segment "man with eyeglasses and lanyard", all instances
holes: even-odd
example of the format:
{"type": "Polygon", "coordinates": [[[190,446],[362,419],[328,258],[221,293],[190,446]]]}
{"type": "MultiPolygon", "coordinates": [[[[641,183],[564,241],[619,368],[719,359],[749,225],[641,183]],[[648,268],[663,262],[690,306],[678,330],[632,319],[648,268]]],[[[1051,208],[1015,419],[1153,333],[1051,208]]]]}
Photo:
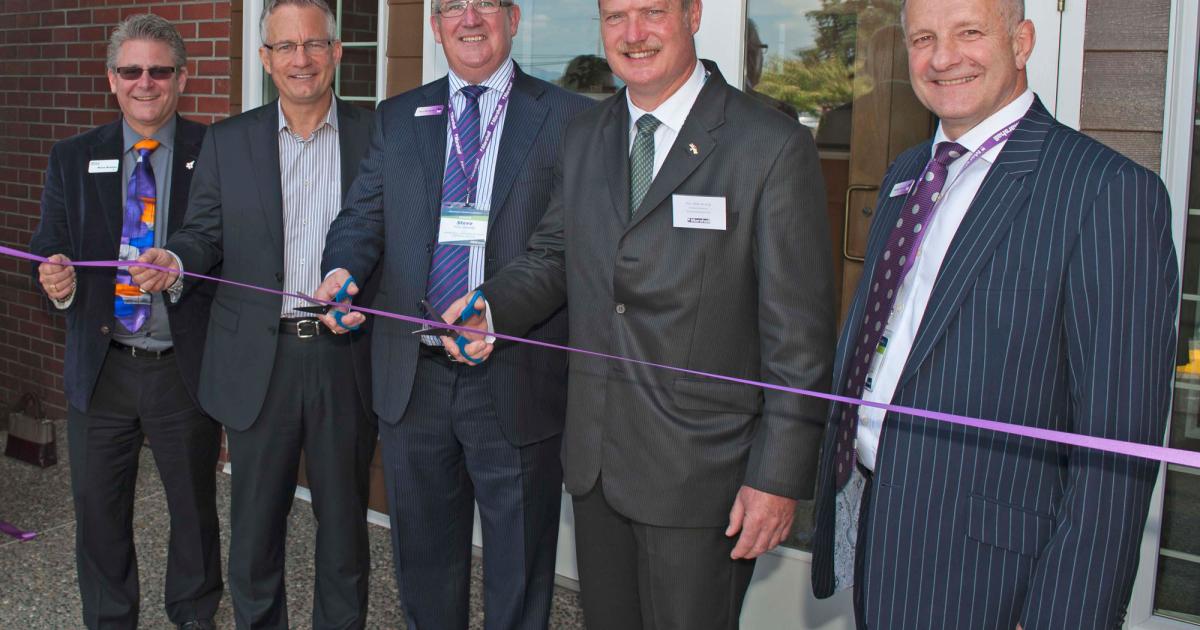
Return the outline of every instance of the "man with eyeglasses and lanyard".
{"type": "MultiPolygon", "coordinates": [[[[302,453],[318,525],[315,558],[317,576],[312,617],[313,628],[362,628],[366,620],[369,554],[366,526],[370,461],[376,441],[376,422],[370,411],[369,354],[364,334],[333,335],[303,308],[305,301],[221,284],[214,299],[200,386],[201,405],[226,427],[232,476],[229,582],[238,628],[288,628],[284,562],[287,524],[302,453]]],[[[327,227],[337,214],[344,194],[370,142],[371,115],[334,97],[331,83],[342,53],[333,14],[323,0],[276,0],[263,8],[261,61],[279,92],[279,100],[213,125],[199,158],[186,223],[161,249],[148,252],[143,261],[207,274],[218,268],[225,279],[295,294],[311,294],[320,283],[319,264],[327,227]]],[[[177,281],[177,275],[141,268],[138,279],[147,290],[160,290],[177,281]]],[[[359,274],[365,282],[371,269],[359,274]]]]}
{"type": "MultiPolygon", "coordinates": [[[[478,502],[483,532],[484,612],[486,628],[535,630],[547,628],[553,587],[562,475],[559,458],[566,397],[566,356],[526,346],[501,347],[486,367],[473,368],[450,361],[437,336],[414,336],[412,325],[381,318],[374,322],[374,407],[379,415],[384,467],[388,487],[397,577],[409,628],[463,630],[467,627],[473,504],[478,502]]],[[[329,274],[317,296],[329,300],[343,287],[380,265],[380,309],[429,318],[525,250],[526,240],[547,208],[560,139],[568,121],[592,102],[526,74],[511,60],[512,39],[518,31],[521,9],[507,0],[442,1],[433,3],[432,33],[445,52],[449,76],[381,103],[372,149],[348,195],[344,210],[330,229],[322,267],[329,274]]],[[[567,334],[565,313],[560,308],[533,327],[530,337],[562,344],[567,334]]],[[[361,313],[345,315],[345,326],[362,321],[361,313]]],[[[344,330],[331,318],[325,317],[333,330],[344,330]]]]}
{"type": "Polygon", "coordinates": [[[112,32],[107,53],[107,76],[122,113],[118,120],[56,144],[50,154],[43,191],[41,222],[29,245],[32,252],[52,259],[36,268],[37,279],[56,309],[66,314],[67,329],[64,382],[67,398],[71,477],[76,521],[76,557],[84,626],[91,628],[137,628],[140,596],[132,526],[134,491],[141,447],[148,436],[166,496],[171,525],[165,584],[166,616],[181,628],[210,628],[222,593],[219,529],[215,500],[215,470],[219,448],[219,426],[194,402],[212,287],[195,287],[174,303],[140,291],[127,269],[97,268],[81,270],[62,264],[74,260],[132,260],[180,226],[205,126],[177,116],[177,102],[187,80],[185,44],[176,29],[161,17],[145,14],[128,17],[112,32]]]}

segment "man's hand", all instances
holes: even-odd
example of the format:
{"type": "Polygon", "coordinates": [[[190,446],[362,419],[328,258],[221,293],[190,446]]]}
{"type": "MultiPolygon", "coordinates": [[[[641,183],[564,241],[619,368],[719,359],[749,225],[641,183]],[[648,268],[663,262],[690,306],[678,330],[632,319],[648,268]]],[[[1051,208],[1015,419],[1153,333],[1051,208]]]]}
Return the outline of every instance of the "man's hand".
{"type": "MultiPolygon", "coordinates": [[[[316,291],[313,297],[319,300],[331,301],[342,288],[351,275],[347,269],[338,268],[329,274],[316,291]]],[[[341,326],[330,312],[320,317],[321,321],[332,331],[336,334],[348,333],[350,328],[356,327],[365,321],[365,315],[357,311],[350,312],[347,307],[337,307],[341,312],[346,313],[342,317],[342,324],[341,326]]],[[[353,296],[357,295],[359,289],[356,283],[350,282],[345,293],[350,297],[341,304],[350,304],[353,296]]]]}
{"type": "MultiPolygon", "coordinates": [[[[472,360],[468,359],[462,355],[455,338],[449,337],[440,337],[447,351],[456,361],[472,365],[481,363],[489,357],[493,349],[493,344],[486,341],[486,334],[488,330],[486,315],[487,303],[483,298],[476,298],[474,306],[478,314],[463,322],[463,325],[479,331],[479,333],[460,333],[471,342],[464,347],[466,352],[472,360]]],[[[473,292],[455,301],[442,315],[442,319],[447,323],[454,323],[468,306],[468,300],[476,294],[473,292]]]]}
{"type": "Polygon", "coordinates": [[[170,269],[169,271],[139,266],[134,263],[129,264],[130,275],[134,283],[147,293],[152,293],[164,290],[173,285],[179,276],[177,263],[174,257],[165,250],[158,248],[150,248],[140,255],[136,262],[144,263],[170,269]]]}
{"type": "Polygon", "coordinates": [[[792,526],[796,504],[796,500],[763,492],[743,485],[737,495],[730,513],[730,523],[724,535],[731,537],[741,532],[739,539],[731,554],[732,559],[754,559],[779,545],[787,536],[792,526]]]}
{"type": "Polygon", "coordinates": [[[69,265],[71,261],[66,255],[56,254],[49,257],[47,262],[41,263],[38,268],[39,282],[47,295],[52,299],[58,302],[64,301],[74,293],[76,285],[76,276],[74,267],[69,265]]]}

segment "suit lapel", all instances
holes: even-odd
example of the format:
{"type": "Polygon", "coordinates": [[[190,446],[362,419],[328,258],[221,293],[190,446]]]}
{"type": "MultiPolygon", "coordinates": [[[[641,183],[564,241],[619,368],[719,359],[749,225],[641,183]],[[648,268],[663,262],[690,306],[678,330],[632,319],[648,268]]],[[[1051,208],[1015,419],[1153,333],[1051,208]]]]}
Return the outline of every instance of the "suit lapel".
{"type": "MultiPolygon", "coordinates": [[[[634,228],[656,209],[702,164],[714,153],[717,143],[711,132],[724,124],[724,112],[728,86],[716,67],[708,67],[710,75],[661,167],[650,186],[641,204],[627,227],[627,231],[634,228]]],[[[625,179],[628,183],[628,152],[626,152],[625,179]]]]}
{"type": "Polygon", "coordinates": [[[526,163],[526,158],[543,125],[549,110],[540,100],[543,90],[541,86],[527,77],[517,66],[514,70],[514,84],[504,121],[504,127],[498,151],[496,168],[493,181],[489,223],[489,236],[497,224],[497,219],[504,209],[507,196],[514,182],[526,163]]]}
{"type": "Polygon", "coordinates": [[[602,132],[602,154],[613,207],[621,224],[625,223],[629,218],[630,178],[628,158],[629,154],[629,112],[624,89],[609,101],[607,114],[602,132]]]}
{"type": "Polygon", "coordinates": [[[366,155],[366,150],[370,142],[370,126],[362,123],[362,118],[367,115],[365,111],[341,99],[335,99],[337,109],[340,150],[342,195],[344,199],[358,172],[359,164],[354,161],[355,156],[361,156],[366,155]]]}
{"type": "Polygon", "coordinates": [[[97,207],[101,208],[114,254],[118,253],[124,218],[122,203],[121,183],[124,179],[123,142],[123,122],[119,119],[106,127],[91,149],[88,157],[89,161],[96,160],[117,160],[118,170],[111,174],[89,174],[87,180],[93,184],[89,193],[94,197],[83,207],[97,207]]]}
{"type": "Polygon", "coordinates": [[[257,191],[260,198],[260,205],[269,238],[275,247],[280,259],[283,255],[283,233],[281,171],[279,155],[279,113],[277,104],[261,108],[258,123],[247,127],[247,142],[251,154],[257,191]]]}
{"type": "Polygon", "coordinates": [[[182,223],[187,211],[191,178],[203,136],[203,126],[194,126],[178,116],[176,122],[175,145],[172,172],[171,196],[168,215],[167,234],[172,234],[182,223]]]}
{"type": "Polygon", "coordinates": [[[993,250],[1007,234],[1009,225],[1026,205],[1030,192],[1025,178],[1036,166],[1041,156],[1042,142],[1052,119],[1038,101],[1030,111],[1001,151],[984,180],[954,237],[940,268],[909,356],[897,385],[897,391],[914,375],[946,330],[972,286],[982,265],[991,258],[993,250]],[[1031,151],[1019,147],[1037,147],[1031,151]]]}
{"type": "MultiPolygon", "coordinates": [[[[417,108],[442,106],[442,114],[416,117],[414,111],[414,135],[416,136],[427,195],[430,201],[428,208],[431,220],[435,226],[439,219],[442,189],[446,160],[446,142],[449,93],[449,82],[446,77],[422,87],[417,108]]],[[[403,117],[409,115],[402,112],[403,117]]]]}

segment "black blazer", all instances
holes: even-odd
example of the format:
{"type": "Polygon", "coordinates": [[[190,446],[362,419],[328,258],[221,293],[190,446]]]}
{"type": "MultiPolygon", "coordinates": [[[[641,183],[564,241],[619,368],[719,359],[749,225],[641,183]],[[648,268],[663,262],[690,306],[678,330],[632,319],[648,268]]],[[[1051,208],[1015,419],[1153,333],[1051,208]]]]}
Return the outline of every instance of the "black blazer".
{"type": "MultiPolygon", "coordinates": [[[[1036,102],[996,158],[947,251],[893,399],[894,404],[1146,444],[1161,444],[1171,392],[1179,289],[1168,196],[1158,176],[1099,143],[1057,122],[1036,102]]],[[[864,623],[873,628],[959,628],[1010,630],[1020,623],[1026,628],[1119,628],[1128,603],[1139,558],[1139,546],[1158,467],[1155,462],[950,425],[906,415],[888,414],[881,434],[873,489],[862,530],[869,532],[862,583],[856,585],[864,623]]],[[[841,405],[833,405],[824,443],[813,545],[813,589],[819,597],[833,592],[834,442],[841,405]]],[[[870,278],[905,198],[886,196],[896,183],[917,177],[931,154],[928,141],[901,154],[882,181],[862,278],[870,278]]],[[[840,394],[866,304],[868,282],[860,283],[840,339],[834,393],[840,394]]]]}
{"type": "MultiPolygon", "coordinates": [[[[179,256],[185,271],[207,273],[219,265],[224,279],[282,291],[284,274],[282,203],[278,142],[278,104],[273,102],[212,125],[197,164],[191,191],[191,201],[184,225],[166,242],[166,248],[179,256]]],[[[262,408],[274,362],[282,300],[281,296],[223,284],[216,289],[198,395],[203,408],[217,420],[237,431],[251,427],[262,408]]],[[[338,99],[337,111],[341,152],[341,185],[344,194],[368,148],[372,114],[338,99]]],[[[370,400],[368,332],[366,328],[354,334],[355,375],[364,403],[370,400]]],[[[356,276],[364,283],[363,303],[371,303],[371,268],[356,276]]]]}
{"type": "MultiPolygon", "coordinates": [[[[425,296],[429,271],[437,235],[446,153],[446,115],[414,117],[416,108],[448,104],[448,80],[444,78],[381,103],[371,150],[347,197],[345,208],[331,227],[322,264],[322,272],[341,267],[358,277],[381,261],[381,284],[376,306],[382,310],[425,318],[419,302],[425,296]]],[[[564,128],[570,119],[593,102],[523,73],[518,66],[505,120],[493,184],[484,273],[489,277],[525,250],[526,239],[543,215],[549,201],[554,166],[564,128]]],[[[556,435],[562,431],[565,404],[567,356],[528,346],[509,347],[502,343],[485,365],[495,407],[504,436],[514,445],[525,445],[556,435]]],[[[374,408],[383,422],[399,423],[410,397],[418,355],[418,338],[410,334],[416,326],[382,317],[374,322],[374,408]]],[[[554,308],[531,327],[530,338],[563,344],[567,335],[566,313],[554,308]]]]}
{"type": "MultiPolygon", "coordinates": [[[[63,254],[75,261],[118,259],[123,218],[122,202],[123,130],[121,119],[55,144],[50,153],[41,202],[41,221],[30,242],[30,252],[43,256],[63,254]],[[91,160],[119,160],[120,170],[110,173],[88,173],[91,160]]],[[[86,413],[115,325],[113,299],[115,268],[77,268],[77,288],[72,304],[66,309],[67,331],[64,370],[64,387],[69,404],[86,413]]],[[[213,287],[187,281],[189,290],[177,304],[167,303],[168,318],[178,365],[189,393],[195,399],[213,287]]],[[[177,116],[167,231],[172,235],[182,223],[187,209],[188,193],[206,126],[177,116]]]]}
{"type": "MultiPolygon", "coordinates": [[[[796,122],[728,85],[714,64],[705,61],[709,77],[634,218],[629,220],[629,112],[624,90],[578,117],[567,130],[550,206],[525,255],[483,286],[498,331],[519,334],[567,301],[571,343],[583,349],[788,386],[820,389],[827,388],[835,337],[830,249],[823,186],[813,136],[796,122]],[[726,231],[673,228],[673,202],[676,194],[718,197],[726,199],[726,231]]],[[[607,499],[617,511],[639,522],[672,527],[717,527],[727,525],[729,510],[742,484],[780,496],[810,496],[826,405],[822,401],[574,354],[570,360],[568,413],[563,454],[567,490],[576,495],[589,491],[601,477],[607,499]]]]}

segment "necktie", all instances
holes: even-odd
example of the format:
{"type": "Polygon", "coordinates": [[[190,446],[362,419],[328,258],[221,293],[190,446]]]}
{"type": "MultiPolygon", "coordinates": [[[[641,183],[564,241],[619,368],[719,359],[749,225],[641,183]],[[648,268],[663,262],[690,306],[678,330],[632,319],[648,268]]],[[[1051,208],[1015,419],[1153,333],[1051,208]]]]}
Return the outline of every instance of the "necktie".
{"type": "MultiPolygon", "coordinates": [[[[124,211],[119,259],[125,261],[136,260],[144,250],[153,247],[157,197],[155,177],[149,159],[150,154],[159,147],[159,142],[152,139],[143,139],[134,145],[138,160],[129,179],[124,211]]],[[[136,332],[142,328],[151,311],[150,296],[141,292],[133,283],[127,267],[122,267],[117,270],[114,306],[115,316],[129,332],[136,332]]]]}
{"type": "MultiPolygon", "coordinates": [[[[866,377],[874,356],[885,349],[886,342],[881,345],[882,336],[892,312],[899,286],[913,264],[915,248],[928,224],[947,179],[949,164],[966,153],[965,148],[954,142],[942,142],[937,145],[933,159],[928,163],[923,177],[905,204],[889,236],[884,252],[876,263],[866,301],[865,315],[858,333],[856,349],[847,368],[848,376],[844,392],[847,396],[862,397],[866,377]]],[[[845,405],[840,418],[835,453],[837,487],[841,488],[849,480],[856,456],[855,441],[857,429],[858,405],[845,405]]]]}
{"type": "MultiPolygon", "coordinates": [[[[438,314],[444,312],[454,300],[466,294],[467,290],[470,247],[438,244],[435,250],[430,270],[427,294],[428,300],[438,314]]],[[[463,158],[468,168],[473,174],[478,173],[477,166],[484,156],[479,155],[480,139],[480,113],[478,99],[489,88],[479,85],[469,85],[459,90],[466,100],[466,108],[457,116],[463,158]]],[[[442,195],[442,204],[464,202],[475,197],[474,183],[464,170],[452,145],[445,170],[442,195]]]]}
{"type": "Polygon", "coordinates": [[[637,131],[634,139],[630,155],[630,214],[631,218],[635,215],[643,200],[654,178],[653,170],[655,149],[654,134],[656,130],[662,123],[651,114],[645,114],[636,121],[637,131]]]}

